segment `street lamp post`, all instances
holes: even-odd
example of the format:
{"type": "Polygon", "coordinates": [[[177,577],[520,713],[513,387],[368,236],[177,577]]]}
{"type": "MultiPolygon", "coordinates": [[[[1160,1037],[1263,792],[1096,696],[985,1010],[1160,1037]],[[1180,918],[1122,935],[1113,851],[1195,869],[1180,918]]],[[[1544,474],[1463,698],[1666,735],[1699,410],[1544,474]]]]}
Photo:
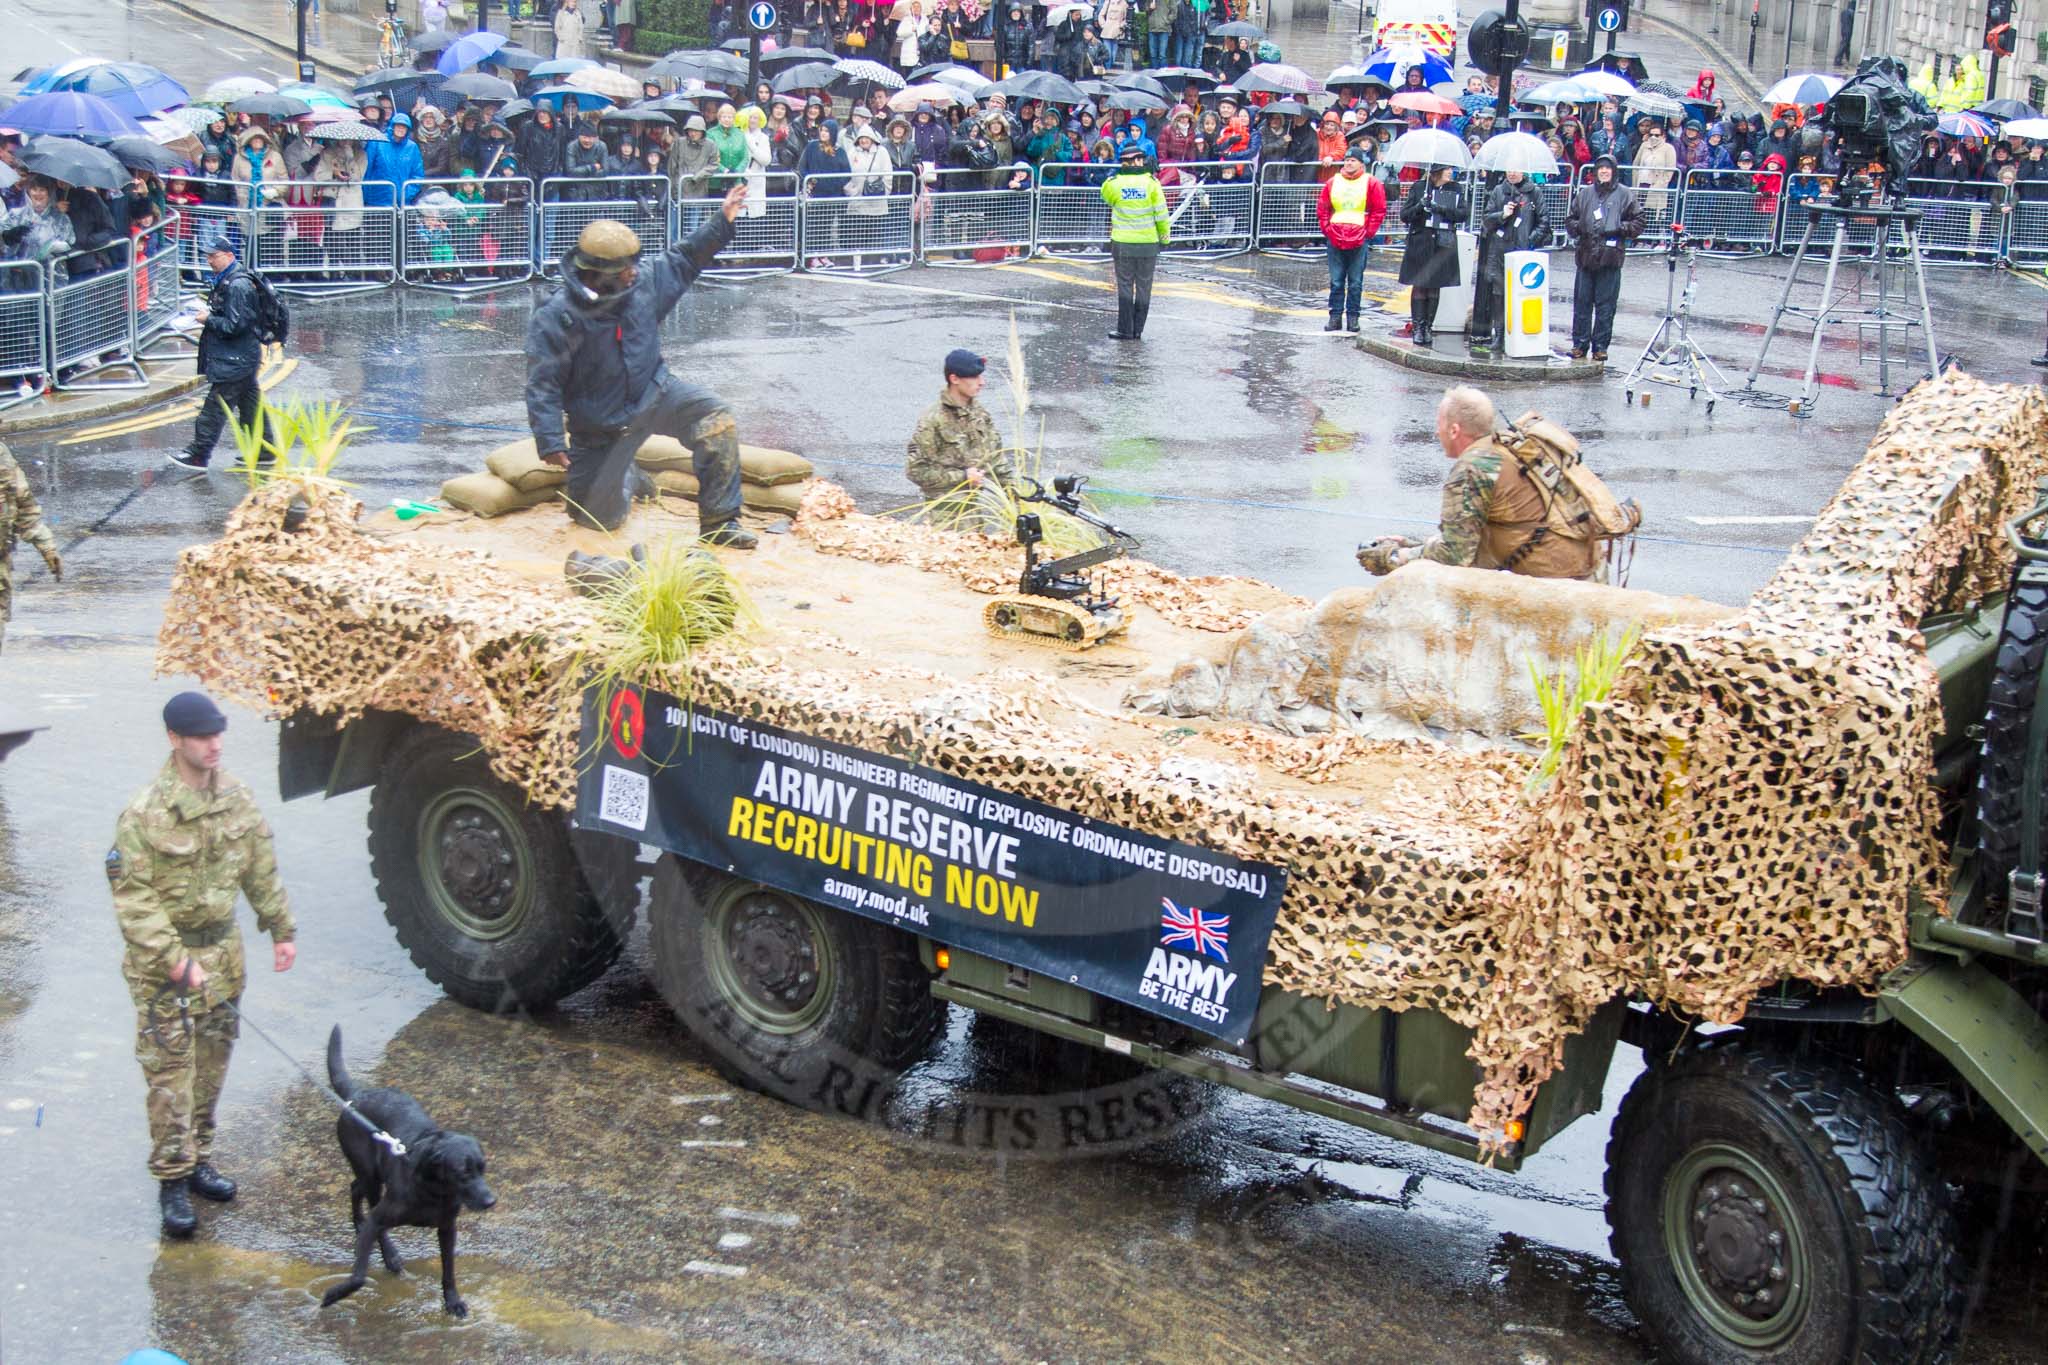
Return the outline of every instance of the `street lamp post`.
{"type": "Polygon", "coordinates": [[[1788,77],[1790,72],[1790,60],[1793,44],[1793,33],[1796,8],[1796,0],[1787,0],[1786,30],[1783,67],[1781,78],[1788,77]]]}
{"type": "Polygon", "coordinates": [[[314,67],[307,54],[306,11],[310,0],[295,0],[296,46],[296,63],[299,81],[310,84],[314,81],[314,67]]]}

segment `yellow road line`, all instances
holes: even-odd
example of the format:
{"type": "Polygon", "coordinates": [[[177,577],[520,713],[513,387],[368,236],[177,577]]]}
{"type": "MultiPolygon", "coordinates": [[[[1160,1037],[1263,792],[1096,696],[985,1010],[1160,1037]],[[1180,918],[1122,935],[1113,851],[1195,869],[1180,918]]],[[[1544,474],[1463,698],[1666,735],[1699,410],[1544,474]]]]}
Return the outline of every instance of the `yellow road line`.
{"type": "MultiPolygon", "coordinates": [[[[199,411],[201,399],[188,399],[162,409],[84,429],[57,442],[58,446],[68,446],[144,432],[190,419],[199,411]]],[[[259,389],[268,392],[290,375],[300,363],[297,357],[279,360],[273,356],[273,361],[259,376],[259,389]]]]}
{"type": "MultiPolygon", "coordinates": [[[[1293,308],[1271,305],[1202,283],[1166,281],[1155,285],[1154,298],[1173,298],[1215,303],[1246,310],[1284,316],[1310,317],[1323,315],[1324,310],[1293,308]]],[[[1107,292],[1114,292],[1114,280],[1072,275],[1033,265],[1010,264],[998,268],[1006,272],[1029,275],[1065,284],[1072,284],[1107,292]]]]}

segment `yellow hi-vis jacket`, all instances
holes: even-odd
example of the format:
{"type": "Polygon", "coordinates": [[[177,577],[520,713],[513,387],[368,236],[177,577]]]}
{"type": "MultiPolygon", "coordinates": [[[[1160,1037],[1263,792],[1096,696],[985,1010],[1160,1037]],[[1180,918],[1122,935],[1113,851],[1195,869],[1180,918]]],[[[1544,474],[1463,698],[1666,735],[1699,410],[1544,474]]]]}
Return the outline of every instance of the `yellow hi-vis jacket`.
{"type": "Polygon", "coordinates": [[[1111,214],[1111,238],[1113,242],[1169,244],[1171,230],[1165,196],[1157,178],[1146,171],[1128,172],[1120,169],[1103,183],[1100,193],[1111,214]]]}

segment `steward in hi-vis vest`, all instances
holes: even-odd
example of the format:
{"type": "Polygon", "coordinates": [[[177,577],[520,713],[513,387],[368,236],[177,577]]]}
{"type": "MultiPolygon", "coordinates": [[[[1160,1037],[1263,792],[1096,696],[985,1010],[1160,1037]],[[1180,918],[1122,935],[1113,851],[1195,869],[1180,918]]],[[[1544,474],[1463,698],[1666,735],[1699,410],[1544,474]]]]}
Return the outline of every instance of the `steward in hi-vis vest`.
{"type": "Polygon", "coordinates": [[[1133,143],[1123,150],[1118,171],[1105,181],[1100,192],[1110,211],[1110,224],[1118,303],[1118,327],[1108,335],[1117,340],[1136,340],[1142,338],[1159,251],[1171,241],[1171,225],[1159,180],[1147,169],[1143,149],[1133,143]]]}

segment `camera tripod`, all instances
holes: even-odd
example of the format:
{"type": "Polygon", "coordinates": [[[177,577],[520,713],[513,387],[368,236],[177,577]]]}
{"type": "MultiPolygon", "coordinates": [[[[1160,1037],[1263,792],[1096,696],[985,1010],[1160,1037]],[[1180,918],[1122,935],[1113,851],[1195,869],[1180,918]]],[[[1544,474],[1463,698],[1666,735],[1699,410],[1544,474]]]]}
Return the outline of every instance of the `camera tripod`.
{"type": "Polygon", "coordinates": [[[1696,255],[1680,226],[1674,223],[1672,239],[1666,251],[1667,275],[1666,303],[1656,331],[1623,380],[1625,401],[1633,401],[1637,387],[1651,383],[1687,388],[1689,397],[1696,398],[1703,389],[1707,397],[1705,411],[1710,417],[1720,396],[1714,383],[1727,384],[1727,378],[1690,335],[1689,318],[1696,289],[1696,255]],[[1682,253],[1686,263],[1686,279],[1681,292],[1677,285],[1678,260],[1682,253]]]}
{"type": "Polygon", "coordinates": [[[1811,321],[1812,329],[1802,389],[1792,408],[1796,414],[1810,415],[1819,393],[1818,367],[1825,326],[1848,323],[1856,328],[1860,352],[1864,329],[1875,329],[1880,395],[1891,397],[1891,333],[1919,329],[1926,348],[1927,377],[1940,373],[1919,239],[1921,211],[1895,204],[1857,202],[1853,199],[1812,206],[1779,300],[1743,389],[1752,392],[1774,338],[1787,316],[1811,321]],[[1847,288],[1838,299],[1836,284],[1844,258],[1849,258],[1851,225],[1874,225],[1876,235],[1872,261],[1877,291],[1874,307],[1838,307],[1851,293],[1847,288]],[[1826,271],[1817,307],[1794,306],[1790,299],[1800,271],[1813,246],[1816,229],[1824,220],[1833,224],[1826,271]],[[1893,276],[1909,262],[1918,312],[1895,312],[1893,300],[1907,305],[1904,283],[1893,276]]]}

